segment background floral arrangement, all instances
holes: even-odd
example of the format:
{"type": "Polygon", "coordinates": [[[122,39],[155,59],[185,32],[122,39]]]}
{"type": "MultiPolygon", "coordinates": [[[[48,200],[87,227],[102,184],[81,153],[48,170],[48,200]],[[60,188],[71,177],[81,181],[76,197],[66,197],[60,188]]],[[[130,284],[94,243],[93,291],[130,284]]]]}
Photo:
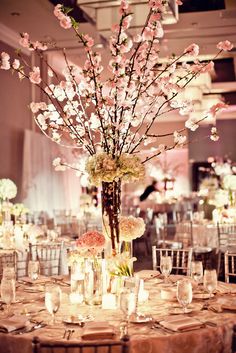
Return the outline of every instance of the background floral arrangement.
{"type": "Polygon", "coordinates": [[[3,201],[12,199],[16,197],[17,193],[17,188],[15,184],[12,180],[8,179],[0,179],[0,200],[4,200],[3,201]]]}
{"type": "Polygon", "coordinates": [[[120,239],[126,242],[130,242],[135,239],[140,237],[144,234],[145,230],[146,227],[143,219],[139,217],[127,216],[129,217],[123,216],[121,216],[119,225],[120,231],[120,239]]]}

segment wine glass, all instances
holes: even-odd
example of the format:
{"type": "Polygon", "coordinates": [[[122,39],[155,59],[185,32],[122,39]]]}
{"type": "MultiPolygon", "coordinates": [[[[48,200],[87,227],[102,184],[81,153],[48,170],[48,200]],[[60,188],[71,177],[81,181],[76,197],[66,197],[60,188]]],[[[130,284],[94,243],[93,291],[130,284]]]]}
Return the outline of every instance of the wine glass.
{"type": "Polygon", "coordinates": [[[191,276],[193,279],[197,284],[198,286],[201,281],[203,277],[203,266],[201,261],[192,261],[191,264],[191,276]]]}
{"type": "Polygon", "coordinates": [[[130,316],[135,310],[136,306],[136,300],[135,293],[131,291],[128,289],[124,289],[120,294],[120,308],[122,311],[124,316],[125,326],[125,334],[129,333],[128,332],[128,328],[130,316]]]}
{"type": "Polygon", "coordinates": [[[59,310],[61,297],[61,290],[59,286],[58,285],[46,284],[45,287],[45,306],[47,310],[52,316],[52,324],[55,324],[55,315],[58,310],[59,310]]]}
{"type": "Polygon", "coordinates": [[[213,270],[205,270],[204,272],[204,276],[203,280],[204,288],[209,293],[211,299],[213,291],[217,288],[217,274],[215,269],[211,269],[213,270]]]}
{"type": "Polygon", "coordinates": [[[162,256],[160,262],[160,268],[161,272],[164,276],[164,282],[166,283],[168,282],[168,278],[172,270],[172,260],[170,256],[162,256]]]}
{"type": "Polygon", "coordinates": [[[6,313],[9,314],[10,312],[10,306],[13,301],[14,301],[15,295],[15,280],[13,279],[3,278],[1,282],[1,297],[2,301],[6,304],[6,313]]]}
{"type": "Polygon", "coordinates": [[[177,282],[177,298],[179,303],[183,308],[183,312],[186,313],[187,311],[187,307],[192,301],[192,286],[191,281],[188,280],[188,279],[184,279],[182,280],[177,282]]]}

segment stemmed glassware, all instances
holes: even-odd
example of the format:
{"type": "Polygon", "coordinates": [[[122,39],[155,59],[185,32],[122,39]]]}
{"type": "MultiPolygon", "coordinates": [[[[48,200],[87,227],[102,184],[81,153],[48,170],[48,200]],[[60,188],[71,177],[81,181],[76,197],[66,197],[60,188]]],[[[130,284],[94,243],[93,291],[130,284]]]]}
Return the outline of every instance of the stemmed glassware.
{"type": "Polygon", "coordinates": [[[52,324],[55,324],[55,315],[59,309],[60,305],[61,297],[61,290],[59,286],[58,285],[46,284],[45,287],[45,306],[47,310],[52,316],[52,324]]]}
{"type": "Polygon", "coordinates": [[[37,280],[39,276],[39,270],[40,266],[39,265],[39,261],[34,261],[30,260],[28,263],[28,276],[29,276],[31,280],[37,280]]]}
{"type": "Polygon", "coordinates": [[[6,312],[7,315],[11,314],[10,313],[10,306],[13,301],[14,301],[15,297],[15,280],[13,279],[3,278],[1,282],[1,298],[3,302],[7,305],[6,312]]]}
{"type": "Polygon", "coordinates": [[[204,276],[203,281],[204,289],[209,293],[210,297],[211,298],[214,291],[217,287],[217,274],[215,269],[211,269],[213,270],[205,270],[204,272],[204,276]]]}
{"type": "Polygon", "coordinates": [[[188,280],[188,279],[184,279],[182,280],[177,282],[177,298],[179,303],[183,308],[183,312],[186,313],[187,311],[187,307],[192,301],[192,286],[191,281],[188,280]]]}
{"type": "Polygon", "coordinates": [[[126,325],[125,327],[126,335],[128,332],[128,328],[130,316],[133,312],[134,313],[136,306],[136,296],[134,292],[133,292],[128,288],[124,288],[124,289],[120,294],[120,308],[122,311],[124,315],[124,320],[126,325]]]}
{"type": "Polygon", "coordinates": [[[168,278],[172,270],[172,260],[170,256],[161,256],[160,263],[160,268],[161,272],[164,276],[164,282],[167,283],[168,283],[168,278]]]}
{"type": "Polygon", "coordinates": [[[203,277],[203,266],[201,261],[192,261],[191,264],[191,276],[193,279],[197,284],[198,285],[200,284],[203,277]]]}

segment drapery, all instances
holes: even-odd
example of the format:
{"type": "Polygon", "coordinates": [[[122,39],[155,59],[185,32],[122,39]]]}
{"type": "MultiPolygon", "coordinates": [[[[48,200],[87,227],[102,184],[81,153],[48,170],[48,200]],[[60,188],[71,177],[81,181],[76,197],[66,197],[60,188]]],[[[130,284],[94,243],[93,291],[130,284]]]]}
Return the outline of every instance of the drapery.
{"type": "Polygon", "coordinates": [[[34,132],[26,129],[24,135],[23,160],[22,191],[23,199],[24,204],[32,211],[37,212],[45,211],[48,215],[53,215],[54,210],[68,210],[73,211],[78,210],[79,206],[80,188],[80,179],[73,170],[61,171],[55,171],[52,162],[57,157],[63,157],[70,163],[75,161],[75,158],[72,152],[72,149],[63,148],[50,140],[40,133],[34,132]]]}

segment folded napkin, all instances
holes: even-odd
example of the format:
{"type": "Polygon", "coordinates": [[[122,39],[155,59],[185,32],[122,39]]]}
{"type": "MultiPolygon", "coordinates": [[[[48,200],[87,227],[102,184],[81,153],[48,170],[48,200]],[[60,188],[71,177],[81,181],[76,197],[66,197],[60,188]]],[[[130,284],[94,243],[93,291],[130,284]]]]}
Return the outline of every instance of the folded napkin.
{"type": "Polygon", "coordinates": [[[160,324],[161,325],[164,327],[173,331],[180,332],[196,329],[200,328],[204,325],[202,323],[197,320],[193,318],[187,317],[181,317],[183,318],[179,318],[169,319],[165,321],[161,321],[160,324]]]}
{"type": "Polygon", "coordinates": [[[234,293],[236,293],[236,284],[231,284],[233,283],[229,284],[229,283],[218,282],[217,288],[217,292],[221,294],[234,293]]]}
{"type": "Polygon", "coordinates": [[[137,273],[138,277],[141,279],[147,280],[153,278],[158,277],[156,276],[160,275],[160,272],[155,270],[143,270],[138,272],[137,273]]]}
{"type": "Polygon", "coordinates": [[[39,278],[35,280],[33,280],[29,277],[21,277],[18,282],[21,283],[32,285],[40,284],[44,284],[45,282],[49,282],[51,281],[50,277],[43,276],[39,276],[39,278]]]}
{"type": "Polygon", "coordinates": [[[225,303],[227,304],[222,304],[221,307],[223,310],[236,311],[236,304],[227,303],[229,304],[225,303]]]}
{"type": "Polygon", "coordinates": [[[2,332],[9,333],[22,328],[26,327],[26,326],[29,322],[27,318],[24,316],[12,316],[12,317],[0,320],[0,332],[2,332]]]}
{"type": "Polygon", "coordinates": [[[82,335],[81,334],[82,339],[89,340],[107,339],[111,339],[114,338],[115,334],[115,331],[113,326],[108,324],[107,322],[89,322],[91,323],[86,323],[86,325],[84,328],[82,335]]]}

